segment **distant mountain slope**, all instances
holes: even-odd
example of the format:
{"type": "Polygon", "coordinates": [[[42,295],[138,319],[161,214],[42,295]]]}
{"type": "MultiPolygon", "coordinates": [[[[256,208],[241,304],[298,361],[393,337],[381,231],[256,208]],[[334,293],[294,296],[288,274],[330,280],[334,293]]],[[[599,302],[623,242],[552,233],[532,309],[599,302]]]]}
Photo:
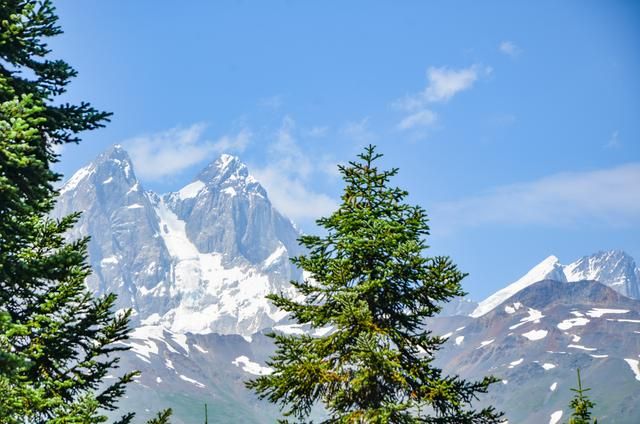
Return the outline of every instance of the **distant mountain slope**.
{"type": "MultiPolygon", "coordinates": [[[[575,382],[575,368],[580,367],[585,385],[592,388],[590,395],[597,405],[594,411],[601,423],[636,424],[640,411],[640,301],[628,298],[597,282],[584,281],[571,284],[547,280],[530,285],[510,298],[500,307],[476,319],[466,316],[440,317],[429,320],[429,328],[449,339],[436,356],[436,363],[448,373],[476,379],[491,373],[504,381],[496,384],[478,404],[490,403],[505,411],[509,422],[527,424],[548,423],[552,413],[562,411],[564,423],[569,415],[568,405],[575,382]]],[[[243,381],[270,370],[265,364],[274,347],[262,332],[246,339],[239,336],[208,334],[176,334],[154,325],[136,329],[130,344],[134,349],[125,356],[126,367],[142,369],[143,374],[123,405],[171,403],[176,409],[176,423],[198,422],[202,418],[200,405],[207,401],[211,412],[210,422],[272,423],[278,415],[277,408],[267,402],[261,402],[243,387],[243,381]]],[[[276,331],[302,333],[306,329],[298,326],[278,326],[276,331]]]]}
{"type": "Polygon", "coordinates": [[[499,376],[504,382],[494,386],[485,402],[501,406],[506,412],[511,423],[548,423],[551,413],[562,410],[566,419],[569,412],[567,405],[572,394],[568,389],[574,386],[576,368],[580,367],[585,385],[593,388],[590,395],[598,404],[595,410],[600,422],[635,424],[640,416],[640,370],[637,365],[640,358],[640,301],[626,297],[598,282],[584,281],[568,284],[563,281],[546,280],[529,285],[507,299],[498,307],[476,319],[469,317],[454,322],[449,318],[437,318],[430,323],[438,333],[448,335],[448,343],[437,357],[437,363],[466,377],[480,377],[489,373],[499,376]]]}

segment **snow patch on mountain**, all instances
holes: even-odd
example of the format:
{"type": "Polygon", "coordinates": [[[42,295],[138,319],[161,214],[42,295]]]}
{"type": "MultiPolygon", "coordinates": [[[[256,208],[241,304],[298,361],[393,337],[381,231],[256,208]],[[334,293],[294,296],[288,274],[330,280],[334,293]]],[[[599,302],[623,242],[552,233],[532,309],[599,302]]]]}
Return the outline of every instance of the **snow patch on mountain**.
{"type": "Polygon", "coordinates": [[[530,331],[522,334],[522,336],[532,341],[535,341],[540,340],[546,337],[549,331],[545,330],[532,330],[530,331]]]}
{"type": "Polygon", "coordinates": [[[205,183],[199,180],[197,180],[189,184],[184,187],[177,192],[178,197],[182,200],[184,200],[196,197],[201,190],[205,187],[205,183]]]}
{"type": "Polygon", "coordinates": [[[82,168],[75,172],[69,180],[63,184],[62,188],[59,190],[59,194],[62,195],[75,189],[81,181],[94,174],[95,172],[95,167],[92,163],[82,168]]]}
{"type": "Polygon", "coordinates": [[[557,411],[553,412],[550,417],[549,424],[556,424],[561,420],[563,413],[562,409],[557,411]]]}
{"type": "Polygon", "coordinates": [[[544,316],[541,311],[537,310],[533,308],[528,308],[528,315],[520,320],[520,322],[509,327],[510,330],[513,330],[519,327],[528,323],[540,323],[540,321],[544,316]]]}
{"type": "Polygon", "coordinates": [[[623,309],[612,309],[598,308],[594,308],[586,313],[589,317],[596,318],[602,317],[605,314],[624,314],[629,312],[629,310],[623,309]]]}
{"type": "Polygon", "coordinates": [[[264,367],[257,363],[252,361],[245,355],[241,355],[231,362],[232,364],[238,367],[241,367],[243,371],[247,372],[247,373],[260,376],[261,375],[267,375],[272,373],[273,369],[269,367],[264,367]]]}
{"type": "Polygon", "coordinates": [[[636,379],[636,380],[640,381],[640,361],[635,359],[629,358],[625,358],[624,361],[628,364],[632,371],[636,379]]]}
{"type": "Polygon", "coordinates": [[[494,339],[489,339],[491,340],[482,341],[480,344],[479,348],[485,347],[486,346],[494,342],[496,340],[494,339]]]}
{"type": "Polygon", "coordinates": [[[585,326],[590,320],[586,318],[570,318],[572,319],[567,319],[557,324],[557,328],[561,330],[567,330],[573,327],[578,326],[585,326]]]}
{"type": "Polygon", "coordinates": [[[588,351],[593,351],[597,350],[597,348],[593,348],[587,347],[580,345],[570,344],[566,347],[571,348],[573,348],[588,351]]]}
{"type": "Polygon", "coordinates": [[[200,382],[194,379],[187,377],[184,375],[180,374],[179,377],[181,379],[188,382],[193,384],[200,388],[205,388],[206,386],[200,382]]]}

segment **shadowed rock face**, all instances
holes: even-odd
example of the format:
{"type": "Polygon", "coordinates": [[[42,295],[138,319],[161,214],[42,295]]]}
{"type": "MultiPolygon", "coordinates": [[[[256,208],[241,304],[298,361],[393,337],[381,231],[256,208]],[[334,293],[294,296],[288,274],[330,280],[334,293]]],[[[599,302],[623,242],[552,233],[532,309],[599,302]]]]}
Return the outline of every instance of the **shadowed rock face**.
{"type": "Polygon", "coordinates": [[[102,154],[93,162],[77,172],[63,187],[53,217],[60,217],[75,211],[84,212],[70,237],[92,236],[89,246],[90,263],[94,272],[87,282],[96,293],[115,292],[118,296],[118,307],[132,307],[136,313],[134,323],[161,323],[177,331],[232,333],[247,335],[272,325],[283,317],[263,298],[269,291],[290,290],[289,280],[301,278],[301,272],[290,265],[289,258],[301,252],[297,242],[298,232],[292,223],[273,208],[264,189],[249,173],[247,167],[234,157],[225,154],[212,163],[192,182],[179,191],[161,196],[145,190],[137,179],[129,155],[119,146],[115,146],[102,154]]]}

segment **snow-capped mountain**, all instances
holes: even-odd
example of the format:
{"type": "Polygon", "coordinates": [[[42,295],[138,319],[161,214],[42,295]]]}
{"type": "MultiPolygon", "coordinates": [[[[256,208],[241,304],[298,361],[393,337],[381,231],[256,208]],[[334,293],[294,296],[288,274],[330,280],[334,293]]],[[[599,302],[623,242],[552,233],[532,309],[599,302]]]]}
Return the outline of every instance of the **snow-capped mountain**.
{"type": "MultiPolygon", "coordinates": [[[[140,369],[142,374],[121,404],[122,410],[137,410],[144,419],[161,406],[174,408],[176,424],[203,421],[202,404],[209,403],[210,423],[246,422],[270,423],[279,416],[276,406],[258,401],[242,382],[270,371],[265,362],[273,352],[273,342],[263,334],[270,329],[288,333],[320,335],[332,329],[313,329],[283,322],[286,318],[263,298],[267,293],[277,291],[295,295],[288,281],[303,277],[288,259],[300,253],[295,226],[271,206],[267,193],[239,159],[225,154],[207,166],[194,180],[176,192],[162,195],[143,190],[127,153],[117,145],[74,174],[63,187],[53,216],[59,217],[78,210],[84,212],[70,237],[90,236],[89,257],[94,273],[86,282],[96,293],[115,292],[119,297],[119,307],[131,307],[135,310],[134,330],[127,344],[133,349],[123,353],[121,370],[140,369]],[[148,405],[149,410],[140,412],[140,405],[148,405]]],[[[566,419],[577,367],[581,368],[585,384],[593,388],[597,416],[616,423],[636,423],[640,412],[640,303],[638,293],[640,273],[633,259],[621,251],[599,252],[564,266],[552,255],[514,282],[479,304],[461,298],[444,305],[443,314],[426,323],[432,331],[449,339],[435,360],[448,373],[470,378],[493,374],[502,378],[480,402],[492,404],[506,412],[510,422],[537,423],[566,419]]]]}
{"type": "Polygon", "coordinates": [[[568,281],[593,280],[599,281],[626,296],[636,299],[640,299],[640,271],[632,257],[622,251],[616,250],[599,252],[590,256],[586,256],[568,265],[564,266],[564,273],[568,281]]]}
{"type": "Polygon", "coordinates": [[[615,290],[625,296],[640,300],[640,270],[636,265],[634,260],[624,252],[613,250],[599,252],[592,255],[583,257],[568,265],[562,265],[557,257],[549,256],[530,270],[524,276],[480,302],[470,316],[477,318],[489,312],[520,291],[539,281],[547,279],[569,283],[584,280],[595,280],[615,290]]]}
{"type": "MultiPolygon", "coordinates": [[[[435,360],[447,374],[456,374],[468,379],[477,379],[493,374],[502,380],[474,405],[491,404],[504,411],[510,422],[529,424],[548,423],[554,415],[566,419],[569,413],[570,388],[575,387],[575,368],[580,368],[584,384],[592,389],[590,396],[596,403],[595,414],[600,421],[622,424],[636,424],[640,410],[640,301],[623,296],[598,282],[584,281],[568,284],[562,281],[545,280],[530,285],[510,297],[499,307],[478,318],[466,316],[436,317],[427,323],[431,331],[448,339],[435,360]]],[[[273,343],[260,332],[248,338],[232,335],[174,333],[159,326],[143,326],[134,330],[130,344],[133,349],[125,354],[123,368],[143,371],[137,387],[122,404],[124,409],[139,409],[138,405],[168,405],[175,408],[175,423],[199,422],[203,417],[198,405],[209,403],[210,423],[234,422],[272,423],[279,414],[275,405],[260,401],[242,386],[244,381],[271,371],[265,363],[273,352],[273,343]]],[[[294,325],[278,325],[273,330],[281,332],[312,335],[318,331],[294,325]]],[[[149,418],[151,411],[145,411],[140,418],[149,418]]]]}
{"type": "Polygon", "coordinates": [[[160,195],[144,190],[137,178],[130,158],[122,147],[114,146],[72,176],[63,186],[53,216],[58,217],[77,211],[84,212],[70,237],[91,236],[89,249],[90,263],[94,271],[87,284],[97,293],[108,291],[118,293],[119,307],[132,307],[136,315],[135,323],[160,324],[175,332],[238,334],[247,336],[280,321],[284,316],[265,299],[266,294],[276,291],[290,292],[289,280],[300,278],[300,271],[290,265],[289,258],[300,252],[297,242],[298,232],[293,224],[272,206],[264,189],[249,173],[247,167],[234,156],[223,155],[211,164],[192,182],[177,192],[160,195]]]}

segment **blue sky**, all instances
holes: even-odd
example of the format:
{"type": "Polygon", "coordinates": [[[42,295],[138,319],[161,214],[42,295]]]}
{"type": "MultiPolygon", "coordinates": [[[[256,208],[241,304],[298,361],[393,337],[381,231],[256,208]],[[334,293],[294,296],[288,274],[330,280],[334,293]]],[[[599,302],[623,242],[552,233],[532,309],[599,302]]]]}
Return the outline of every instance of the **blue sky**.
{"type": "Polygon", "coordinates": [[[313,219],[329,213],[338,202],[342,186],[335,165],[350,160],[371,142],[385,154],[382,166],[401,168],[396,183],[410,192],[410,201],[424,206],[431,217],[430,254],[448,254],[470,275],[464,283],[472,298],[480,299],[514,280],[551,253],[565,263],[602,249],[623,249],[640,261],[640,18],[640,3],[632,1],[440,2],[352,1],[348,2],[244,1],[156,1],[110,2],[62,0],[56,3],[65,34],[51,43],[55,53],[80,71],[64,100],[86,100],[115,114],[107,128],[87,134],[80,145],[64,147],[58,170],[68,176],[112,144],[123,143],[133,157],[138,175],[146,189],[163,192],[179,189],[222,152],[237,154],[266,187],[273,202],[309,233],[315,231],[313,219]]]}

